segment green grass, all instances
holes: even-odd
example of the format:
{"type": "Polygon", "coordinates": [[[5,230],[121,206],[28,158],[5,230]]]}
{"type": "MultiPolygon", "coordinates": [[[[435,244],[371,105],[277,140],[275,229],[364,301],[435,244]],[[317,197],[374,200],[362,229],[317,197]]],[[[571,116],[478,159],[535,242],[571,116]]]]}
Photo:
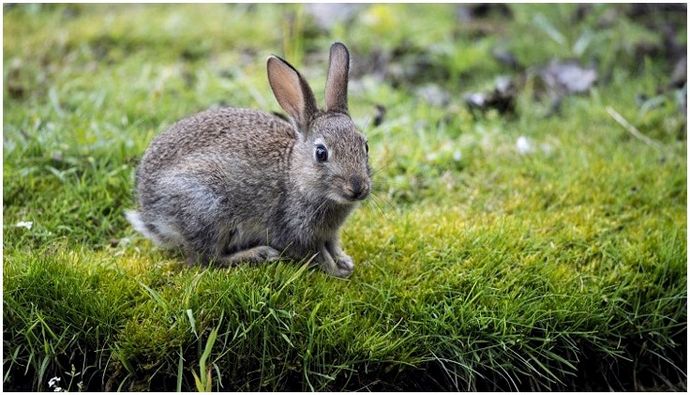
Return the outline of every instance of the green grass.
{"type": "Polygon", "coordinates": [[[513,5],[513,18],[486,21],[493,34],[477,35],[477,25],[456,23],[453,6],[367,5],[353,26],[336,25],[331,33],[318,32],[299,5],[107,6],[18,6],[4,9],[4,173],[3,358],[5,390],[47,390],[49,378],[62,377],[61,387],[71,390],[243,390],[554,389],[686,389],[687,284],[687,175],[685,122],[672,93],[663,94],[661,104],[642,112],[634,98],[641,93],[651,96],[669,81],[672,65],[662,57],[635,59],[634,42],[661,40],[659,33],[622,16],[609,28],[597,28],[597,19],[612,7],[596,7],[585,20],[572,24],[573,5],[513,5]],[[133,169],[154,135],[181,117],[220,103],[279,111],[266,80],[264,60],[271,53],[284,54],[301,67],[322,101],[328,45],[337,38],[349,44],[356,63],[375,50],[407,47],[422,51],[448,79],[421,76],[449,91],[452,101],[444,108],[432,106],[415,96],[413,83],[396,85],[367,76],[351,84],[350,111],[369,139],[371,161],[375,171],[373,196],[350,218],[342,231],[343,245],[357,264],[353,277],[345,282],[292,262],[228,270],[185,266],[181,257],[158,250],[127,225],[122,212],[133,205],[133,169]],[[476,118],[463,107],[462,93],[491,85],[494,76],[511,72],[490,58],[493,45],[509,48],[526,66],[545,64],[556,55],[596,63],[602,80],[589,94],[565,98],[560,115],[547,117],[548,104],[534,100],[531,79],[517,99],[518,116],[503,117],[493,111],[476,118]],[[651,146],[633,137],[606,112],[609,105],[661,147],[651,146]],[[534,20],[536,14],[561,31],[565,44],[555,41],[534,20]],[[521,156],[514,147],[518,136],[528,136],[536,152],[521,156]],[[374,104],[387,107],[385,122],[373,127],[374,104]],[[586,49],[572,49],[585,32],[592,36],[586,49]],[[14,226],[21,221],[33,221],[31,229],[14,226]]]}

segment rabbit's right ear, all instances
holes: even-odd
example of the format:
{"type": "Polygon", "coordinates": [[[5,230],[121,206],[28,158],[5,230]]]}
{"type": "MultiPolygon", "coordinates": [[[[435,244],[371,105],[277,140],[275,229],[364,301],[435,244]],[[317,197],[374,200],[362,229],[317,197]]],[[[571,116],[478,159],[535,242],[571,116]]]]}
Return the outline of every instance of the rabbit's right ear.
{"type": "Polygon", "coordinates": [[[326,110],[331,111],[336,111],[348,113],[347,93],[348,85],[348,78],[350,57],[346,46],[339,42],[335,42],[330,49],[328,74],[326,83],[325,94],[326,110]]]}
{"type": "Polygon", "coordinates": [[[317,108],[313,92],[307,83],[297,70],[284,60],[276,56],[270,56],[267,61],[268,77],[270,85],[275,97],[280,105],[296,122],[301,132],[305,133],[308,129],[308,125],[313,115],[317,112],[317,108]]]}

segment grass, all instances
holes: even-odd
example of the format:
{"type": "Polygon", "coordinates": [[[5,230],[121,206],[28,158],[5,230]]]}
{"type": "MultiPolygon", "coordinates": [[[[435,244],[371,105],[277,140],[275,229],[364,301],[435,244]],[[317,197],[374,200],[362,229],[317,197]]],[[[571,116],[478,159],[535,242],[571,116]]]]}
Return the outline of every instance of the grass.
{"type": "MultiPolygon", "coordinates": [[[[636,58],[634,43],[661,41],[659,33],[621,14],[610,27],[597,27],[597,21],[610,10],[624,13],[626,6],[595,6],[583,20],[572,24],[573,5],[512,5],[512,17],[495,16],[480,23],[456,24],[454,6],[366,5],[352,27],[336,24],[329,33],[316,30],[302,5],[50,6],[20,5],[4,9],[3,320],[4,389],[47,390],[50,377],[62,377],[61,386],[69,390],[299,390],[686,389],[687,303],[687,176],[685,120],[672,92],[657,95],[657,88],[668,84],[673,64],[662,57],[636,58]],[[279,110],[266,81],[264,60],[269,53],[286,54],[304,71],[322,102],[327,47],[335,39],[347,42],[357,63],[376,50],[410,49],[430,58],[429,74],[414,75],[423,83],[436,83],[451,94],[448,106],[433,106],[415,95],[416,82],[391,83],[368,74],[351,82],[350,111],[369,139],[371,161],[375,171],[373,196],[355,212],[342,231],[343,245],[358,265],[352,278],[343,282],[294,262],[228,270],[185,266],[179,257],[160,251],[132,231],[122,212],[133,205],[133,171],[146,146],[157,133],[181,117],[217,104],[279,110]],[[476,117],[463,107],[462,93],[490,86],[495,75],[512,73],[490,57],[495,44],[509,49],[526,65],[546,64],[553,57],[574,57],[597,64],[601,81],[587,94],[565,98],[559,115],[547,116],[549,104],[534,99],[531,79],[517,97],[517,116],[505,117],[493,111],[476,117]],[[661,146],[647,145],[623,129],[605,109],[610,106],[661,146]],[[527,136],[536,150],[524,156],[515,149],[518,136],[527,136]],[[640,110],[637,95],[660,96],[656,105],[640,110]],[[373,126],[375,103],[388,109],[383,124],[373,126]],[[15,226],[21,221],[32,221],[31,228],[15,226]]],[[[685,16],[681,15],[680,38],[686,35],[685,16]]]]}

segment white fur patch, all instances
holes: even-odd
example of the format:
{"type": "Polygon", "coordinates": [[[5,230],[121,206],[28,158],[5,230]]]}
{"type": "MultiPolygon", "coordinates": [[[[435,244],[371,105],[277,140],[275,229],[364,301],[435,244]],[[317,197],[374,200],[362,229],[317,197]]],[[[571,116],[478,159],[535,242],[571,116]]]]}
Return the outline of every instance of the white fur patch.
{"type": "Polygon", "coordinates": [[[150,233],[141,219],[140,214],[136,211],[130,210],[125,211],[125,216],[128,221],[132,225],[134,229],[148,238],[152,239],[156,237],[150,233]]]}
{"type": "Polygon", "coordinates": [[[124,213],[127,219],[133,227],[134,229],[159,246],[163,248],[171,248],[180,245],[183,239],[181,235],[174,229],[166,223],[157,222],[152,224],[156,227],[162,236],[164,236],[166,240],[162,240],[157,234],[153,233],[149,230],[138,212],[133,210],[129,210],[124,213]]]}

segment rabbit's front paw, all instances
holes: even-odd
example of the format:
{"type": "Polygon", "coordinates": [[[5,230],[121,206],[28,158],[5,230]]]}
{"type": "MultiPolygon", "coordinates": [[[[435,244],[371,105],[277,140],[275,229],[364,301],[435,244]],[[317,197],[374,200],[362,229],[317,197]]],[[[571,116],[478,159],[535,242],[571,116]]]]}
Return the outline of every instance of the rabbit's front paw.
{"type": "Polygon", "coordinates": [[[332,254],[329,252],[328,243],[320,249],[319,260],[324,271],[333,276],[341,278],[346,278],[350,276],[354,269],[354,264],[352,258],[344,254],[341,250],[337,250],[336,254],[332,254]]]}
{"type": "Polygon", "coordinates": [[[336,263],[339,269],[348,270],[351,272],[354,270],[354,264],[353,260],[350,256],[346,255],[342,255],[336,258],[336,263]]]}
{"type": "Polygon", "coordinates": [[[346,255],[341,255],[335,259],[336,265],[337,270],[335,274],[338,277],[345,278],[350,276],[354,270],[354,263],[351,257],[346,255]]]}

